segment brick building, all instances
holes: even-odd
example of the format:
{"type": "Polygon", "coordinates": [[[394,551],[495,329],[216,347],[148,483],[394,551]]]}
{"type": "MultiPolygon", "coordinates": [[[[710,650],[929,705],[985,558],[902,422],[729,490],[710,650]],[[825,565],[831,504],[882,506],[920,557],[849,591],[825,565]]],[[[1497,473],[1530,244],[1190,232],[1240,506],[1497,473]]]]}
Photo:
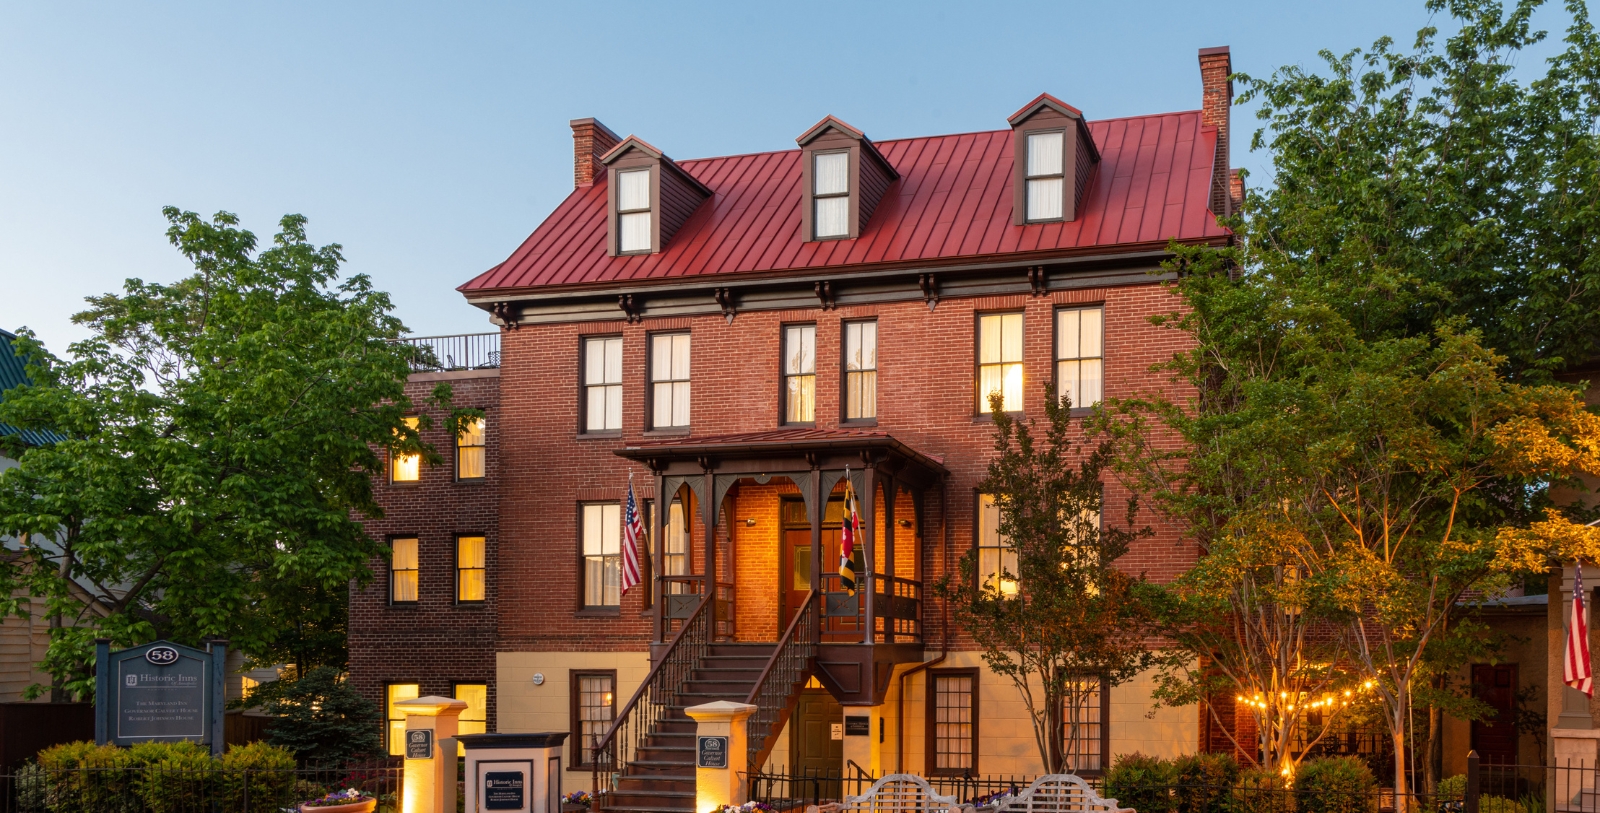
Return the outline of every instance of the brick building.
{"type": "MultiPolygon", "coordinates": [[[[831,115],[800,135],[794,150],[677,162],[640,137],[621,138],[593,119],[574,120],[575,189],[506,261],[458,288],[500,328],[495,356],[459,337],[436,340],[446,370],[413,377],[418,394],[448,379],[460,404],[484,408],[485,422],[457,439],[437,429],[429,439],[456,459],[439,468],[397,458],[381,494],[388,514],[370,528],[394,546],[393,562],[373,562],[379,578],[351,595],[351,669],[356,686],[379,702],[451,692],[469,701],[472,722],[493,731],[572,731],[566,790],[620,781],[608,808],[688,809],[694,769],[680,707],[720,697],[754,701],[750,758],[768,768],[900,770],[950,774],[1038,773],[1036,750],[1021,699],[943,619],[930,587],[976,544],[990,572],[1005,555],[992,508],[975,489],[992,449],[986,392],[1000,390],[1009,410],[1040,418],[1045,381],[1081,402],[1146,393],[1182,394],[1150,367],[1182,349],[1180,337],[1147,321],[1178,307],[1158,273],[1170,242],[1219,245],[1230,239],[1216,218],[1236,206],[1240,188],[1228,165],[1229,55],[1223,47],[1200,51],[1201,110],[1099,121],[1042,94],[992,131],[876,142],[831,115]],[[648,528],[643,585],[619,595],[625,498],[631,477],[648,528]],[[863,589],[851,598],[836,574],[847,476],[865,519],[856,568],[863,589]]],[[[1147,714],[1150,683],[1142,678],[1103,693],[1077,716],[1072,762],[1092,773],[1113,753],[1194,751],[1201,731],[1193,708],[1147,714]]],[[[1157,528],[1118,564],[1163,581],[1193,562],[1195,551],[1173,528],[1157,528]]]]}

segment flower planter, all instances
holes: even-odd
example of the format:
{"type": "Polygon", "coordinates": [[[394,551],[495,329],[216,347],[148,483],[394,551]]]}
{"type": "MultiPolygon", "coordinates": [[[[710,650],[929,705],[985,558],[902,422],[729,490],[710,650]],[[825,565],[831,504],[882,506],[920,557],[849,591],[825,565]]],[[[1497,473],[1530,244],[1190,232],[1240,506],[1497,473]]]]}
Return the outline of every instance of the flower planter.
{"type": "Polygon", "coordinates": [[[377,802],[375,798],[346,804],[330,806],[312,806],[304,803],[300,807],[301,813],[372,813],[375,809],[377,802]]]}

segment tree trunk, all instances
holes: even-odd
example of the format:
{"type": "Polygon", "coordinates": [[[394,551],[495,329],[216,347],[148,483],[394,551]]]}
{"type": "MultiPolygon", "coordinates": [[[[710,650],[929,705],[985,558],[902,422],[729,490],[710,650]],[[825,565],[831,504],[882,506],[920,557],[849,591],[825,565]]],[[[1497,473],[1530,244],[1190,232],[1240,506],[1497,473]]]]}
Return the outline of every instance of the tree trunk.
{"type": "Polygon", "coordinates": [[[1392,734],[1395,773],[1394,784],[1395,797],[1394,808],[1397,813],[1406,813],[1411,807],[1407,801],[1408,785],[1406,771],[1406,758],[1404,728],[1402,722],[1396,721],[1392,734]]]}
{"type": "Polygon", "coordinates": [[[1437,792],[1438,784],[1442,777],[1442,710],[1435,704],[1428,708],[1429,719],[1426,770],[1424,792],[1431,795],[1437,792]]]}
{"type": "Polygon", "coordinates": [[[1047,771],[1052,774],[1062,772],[1063,757],[1061,737],[1061,715],[1063,707],[1063,698],[1058,696],[1052,697],[1048,693],[1045,700],[1046,710],[1045,741],[1047,745],[1046,763],[1047,771]]]}

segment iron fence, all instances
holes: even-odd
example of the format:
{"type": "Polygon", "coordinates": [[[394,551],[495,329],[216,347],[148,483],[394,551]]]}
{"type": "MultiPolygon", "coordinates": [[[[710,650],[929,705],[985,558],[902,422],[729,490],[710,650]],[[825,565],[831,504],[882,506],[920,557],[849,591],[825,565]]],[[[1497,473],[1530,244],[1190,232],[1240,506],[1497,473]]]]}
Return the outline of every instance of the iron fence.
{"type": "MultiPolygon", "coordinates": [[[[770,803],[777,810],[790,810],[865,794],[878,778],[860,770],[808,769],[787,769],[780,768],[748,774],[751,801],[770,803]]],[[[999,794],[1019,792],[1031,783],[1033,777],[1004,775],[926,777],[936,793],[955,797],[959,803],[981,804],[989,797],[999,794]]]]}
{"type": "Polygon", "coordinates": [[[498,368],[500,364],[500,333],[482,333],[404,338],[397,341],[419,348],[417,356],[412,362],[413,372],[430,372],[498,368]]]}
{"type": "Polygon", "coordinates": [[[403,768],[397,759],[375,763],[337,767],[306,767],[283,770],[266,770],[213,767],[181,768],[172,764],[48,769],[30,764],[10,774],[0,775],[0,811],[7,813],[273,813],[299,809],[299,803],[348,789],[358,790],[377,799],[377,813],[400,813],[403,768]]]}

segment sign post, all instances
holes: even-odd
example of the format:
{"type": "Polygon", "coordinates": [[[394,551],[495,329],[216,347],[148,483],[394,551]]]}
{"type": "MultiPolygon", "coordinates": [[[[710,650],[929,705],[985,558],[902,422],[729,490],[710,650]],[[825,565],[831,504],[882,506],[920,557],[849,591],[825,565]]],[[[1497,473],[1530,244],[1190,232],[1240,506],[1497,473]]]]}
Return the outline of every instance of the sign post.
{"type": "Polygon", "coordinates": [[[457,736],[459,714],[468,707],[464,701],[438,696],[429,696],[399,702],[394,705],[406,716],[402,813],[449,813],[455,810],[456,796],[457,736]]]}
{"type": "Polygon", "coordinates": [[[112,652],[109,639],[96,639],[96,674],[95,727],[97,744],[131,745],[139,742],[184,740],[209,745],[213,755],[221,756],[224,746],[224,687],[226,640],[212,640],[203,650],[163,641],[112,652]]]}
{"type": "Polygon", "coordinates": [[[725,805],[740,805],[748,800],[748,761],[746,720],[758,707],[724,700],[685,708],[685,713],[697,722],[696,751],[696,811],[718,810],[725,805]]]}

